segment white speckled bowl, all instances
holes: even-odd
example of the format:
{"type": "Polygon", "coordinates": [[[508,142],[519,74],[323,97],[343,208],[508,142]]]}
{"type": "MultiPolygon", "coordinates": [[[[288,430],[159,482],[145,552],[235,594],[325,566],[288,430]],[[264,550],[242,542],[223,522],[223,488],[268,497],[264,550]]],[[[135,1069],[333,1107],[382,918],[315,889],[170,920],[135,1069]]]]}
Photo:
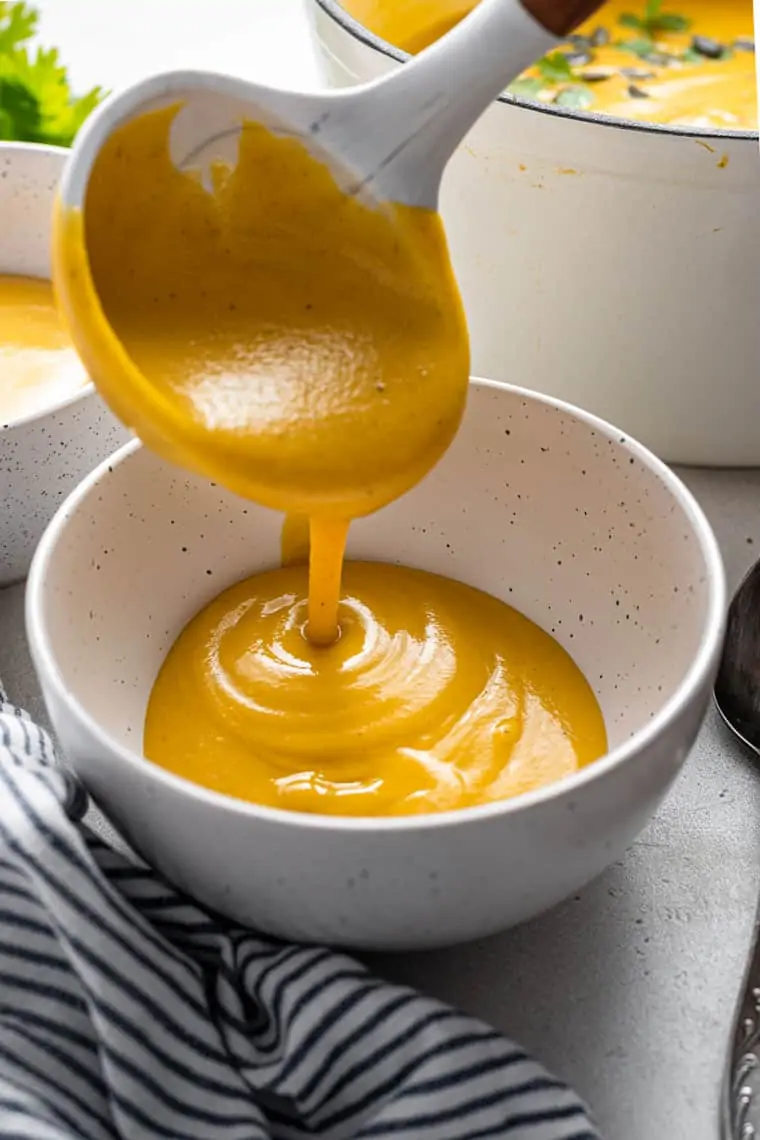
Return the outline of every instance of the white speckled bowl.
{"type": "Polygon", "coordinates": [[[138,445],[130,445],[86,479],[57,514],[42,540],[29,575],[27,630],[48,709],[69,760],[132,843],[175,882],[220,912],[283,936],[366,947],[405,948],[453,943],[497,931],[546,909],[584,884],[619,856],[648,820],[679,770],[694,740],[706,707],[721,644],[725,598],[722,562],[705,516],[678,479],[642,447],[595,418],[544,397],[486,382],[474,383],[461,434],[434,472],[407,497],[352,527],[348,556],[397,561],[459,578],[504,599],[553,632],[583,668],[600,698],[612,744],[608,757],[563,782],[517,800],[449,814],[411,819],[353,820],[291,814],[244,804],[199,788],[146,762],[140,753],[144,715],[151,684],[166,652],[186,621],[218,591],[279,559],[280,517],[168,466],[138,445]]]}
{"type": "MultiPolygon", "coordinates": [[[[115,421],[90,384],[74,396],[55,403],[43,412],[5,424],[0,418],[0,588],[25,576],[37,541],[58,505],[86,473],[129,437],[125,429],[115,421]]],[[[17,143],[0,143],[0,273],[50,277],[50,229],[54,196],[68,152],[64,149],[17,143]]]]}

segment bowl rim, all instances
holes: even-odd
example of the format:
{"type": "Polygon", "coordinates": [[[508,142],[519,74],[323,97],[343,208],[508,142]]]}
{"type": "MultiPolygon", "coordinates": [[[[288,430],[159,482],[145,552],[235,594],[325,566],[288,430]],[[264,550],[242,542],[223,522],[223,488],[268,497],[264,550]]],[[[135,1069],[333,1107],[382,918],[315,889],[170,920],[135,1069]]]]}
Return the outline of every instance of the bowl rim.
{"type": "MultiPolygon", "coordinates": [[[[63,411],[95,393],[95,385],[86,372],[87,380],[81,388],[36,411],[20,416],[11,418],[6,422],[0,418],[0,443],[5,433],[32,425],[39,421],[63,411]]],[[[37,153],[50,155],[60,158],[59,180],[67,158],[70,154],[70,148],[47,144],[8,140],[0,142],[0,158],[4,153],[19,154],[37,153]]],[[[50,276],[42,277],[36,276],[37,280],[53,281],[50,276]]],[[[0,268],[0,276],[10,276],[5,271],[0,268]]],[[[52,240],[52,232],[50,232],[48,245],[52,240]]],[[[26,274],[27,278],[34,275],[26,274]]]]}
{"type": "MultiPolygon", "coordinates": [[[[534,103],[514,95],[504,94],[497,97],[496,102],[517,107],[530,112],[593,124],[606,128],[650,134],[700,139],[733,140],[751,140],[756,143],[760,137],[760,130],[686,126],[640,122],[594,112],[545,104],[534,103]]],[[[354,39],[394,61],[402,63],[410,59],[410,53],[397,48],[374,33],[349,14],[338,0],[309,0],[310,4],[322,10],[324,14],[354,39]]]]}
{"type": "Polygon", "coordinates": [[[642,444],[598,417],[561,400],[507,383],[472,377],[470,386],[506,392],[523,400],[546,405],[579,420],[620,446],[626,445],[629,453],[660,478],[690,523],[705,561],[708,595],[699,648],[680,683],[656,715],[631,736],[600,759],[557,782],[513,798],[462,809],[416,816],[352,817],[310,814],[263,806],[207,789],[163,768],[112,738],[69,691],[53,651],[45,618],[46,580],[59,538],[88,495],[113,468],[127,461],[144,446],[134,439],[98,465],[64,501],[48,525],[34,555],[27,583],[25,606],[27,636],[37,672],[55,694],[56,700],[65,705],[106,754],[144,778],[156,780],[172,793],[237,816],[287,827],[329,832],[392,833],[413,830],[429,831],[508,816],[582,793],[586,785],[601,780],[636,757],[666,731],[692,702],[717,665],[725,626],[726,588],[724,565],[716,537],[701,507],[681,479],[642,444]]]}
{"type": "MultiPolygon", "coordinates": [[[[66,410],[72,405],[76,404],[88,397],[95,396],[96,392],[94,382],[88,377],[86,383],[78,389],[67,396],[61,397],[53,404],[37,411],[30,412],[22,416],[9,418],[7,422],[5,421],[0,422],[0,444],[1,444],[3,436],[15,430],[28,427],[66,410]]],[[[44,277],[39,280],[48,280],[44,277]]]]}

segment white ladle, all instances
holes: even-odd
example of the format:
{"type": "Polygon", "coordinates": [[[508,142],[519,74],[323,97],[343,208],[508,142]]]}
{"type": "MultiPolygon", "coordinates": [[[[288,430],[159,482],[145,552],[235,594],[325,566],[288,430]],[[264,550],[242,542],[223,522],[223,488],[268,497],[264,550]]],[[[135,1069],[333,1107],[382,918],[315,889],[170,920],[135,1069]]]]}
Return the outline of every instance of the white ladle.
{"type": "Polygon", "coordinates": [[[197,71],[168,72],[146,79],[110,98],[91,116],[78,138],[62,180],[61,199],[63,207],[83,208],[90,172],[97,155],[114,129],[137,115],[177,101],[184,104],[173,125],[172,157],[179,169],[189,165],[202,168],[215,159],[234,164],[241,121],[254,120],[270,129],[299,136],[324,160],[329,162],[340,184],[350,190],[359,190],[375,199],[436,209],[442,174],[453,151],[479,116],[513,79],[557,42],[516,0],[481,0],[479,6],[447,35],[402,68],[367,85],[339,91],[303,93],[281,90],[222,75],[197,71]]]}

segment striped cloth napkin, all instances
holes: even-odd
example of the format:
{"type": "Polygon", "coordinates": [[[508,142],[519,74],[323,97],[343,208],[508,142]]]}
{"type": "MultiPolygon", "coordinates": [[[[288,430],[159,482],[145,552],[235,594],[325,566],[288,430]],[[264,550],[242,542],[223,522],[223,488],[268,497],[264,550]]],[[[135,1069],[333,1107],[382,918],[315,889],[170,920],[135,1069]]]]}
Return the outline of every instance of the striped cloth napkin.
{"type": "Polygon", "coordinates": [[[18,708],[0,702],[0,1138],[7,1140],[274,1140],[381,1138],[400,1140],[599,1140],[578,1097],[494,1030],[435,1001],[377,979],[351,958],[323,948],[290,945],[238,928],[200,909],[145,866],[113,850],[83,825],[88,799],[80,782],[56,762],[51,739],[18,708]]]}

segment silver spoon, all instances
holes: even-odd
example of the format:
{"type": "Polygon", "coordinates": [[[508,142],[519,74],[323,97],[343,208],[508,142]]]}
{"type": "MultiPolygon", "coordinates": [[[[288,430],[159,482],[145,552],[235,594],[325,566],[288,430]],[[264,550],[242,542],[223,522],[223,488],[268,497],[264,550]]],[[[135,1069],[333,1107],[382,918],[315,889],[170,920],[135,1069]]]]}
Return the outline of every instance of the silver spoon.
{"type": "MultiPolygon", "coordinates": [[[[723,720],[745,745],[760,756],[760,561],[747,574],[734,596],[729,611],[723,656],[715,686],[715,701],[723,720]]],[[[721,1123],[723,1140],[753,1140],[760,1137],[760,940],[757,927],[734,1025],[731,1047],[721,1099],[721,1123]]]]}

